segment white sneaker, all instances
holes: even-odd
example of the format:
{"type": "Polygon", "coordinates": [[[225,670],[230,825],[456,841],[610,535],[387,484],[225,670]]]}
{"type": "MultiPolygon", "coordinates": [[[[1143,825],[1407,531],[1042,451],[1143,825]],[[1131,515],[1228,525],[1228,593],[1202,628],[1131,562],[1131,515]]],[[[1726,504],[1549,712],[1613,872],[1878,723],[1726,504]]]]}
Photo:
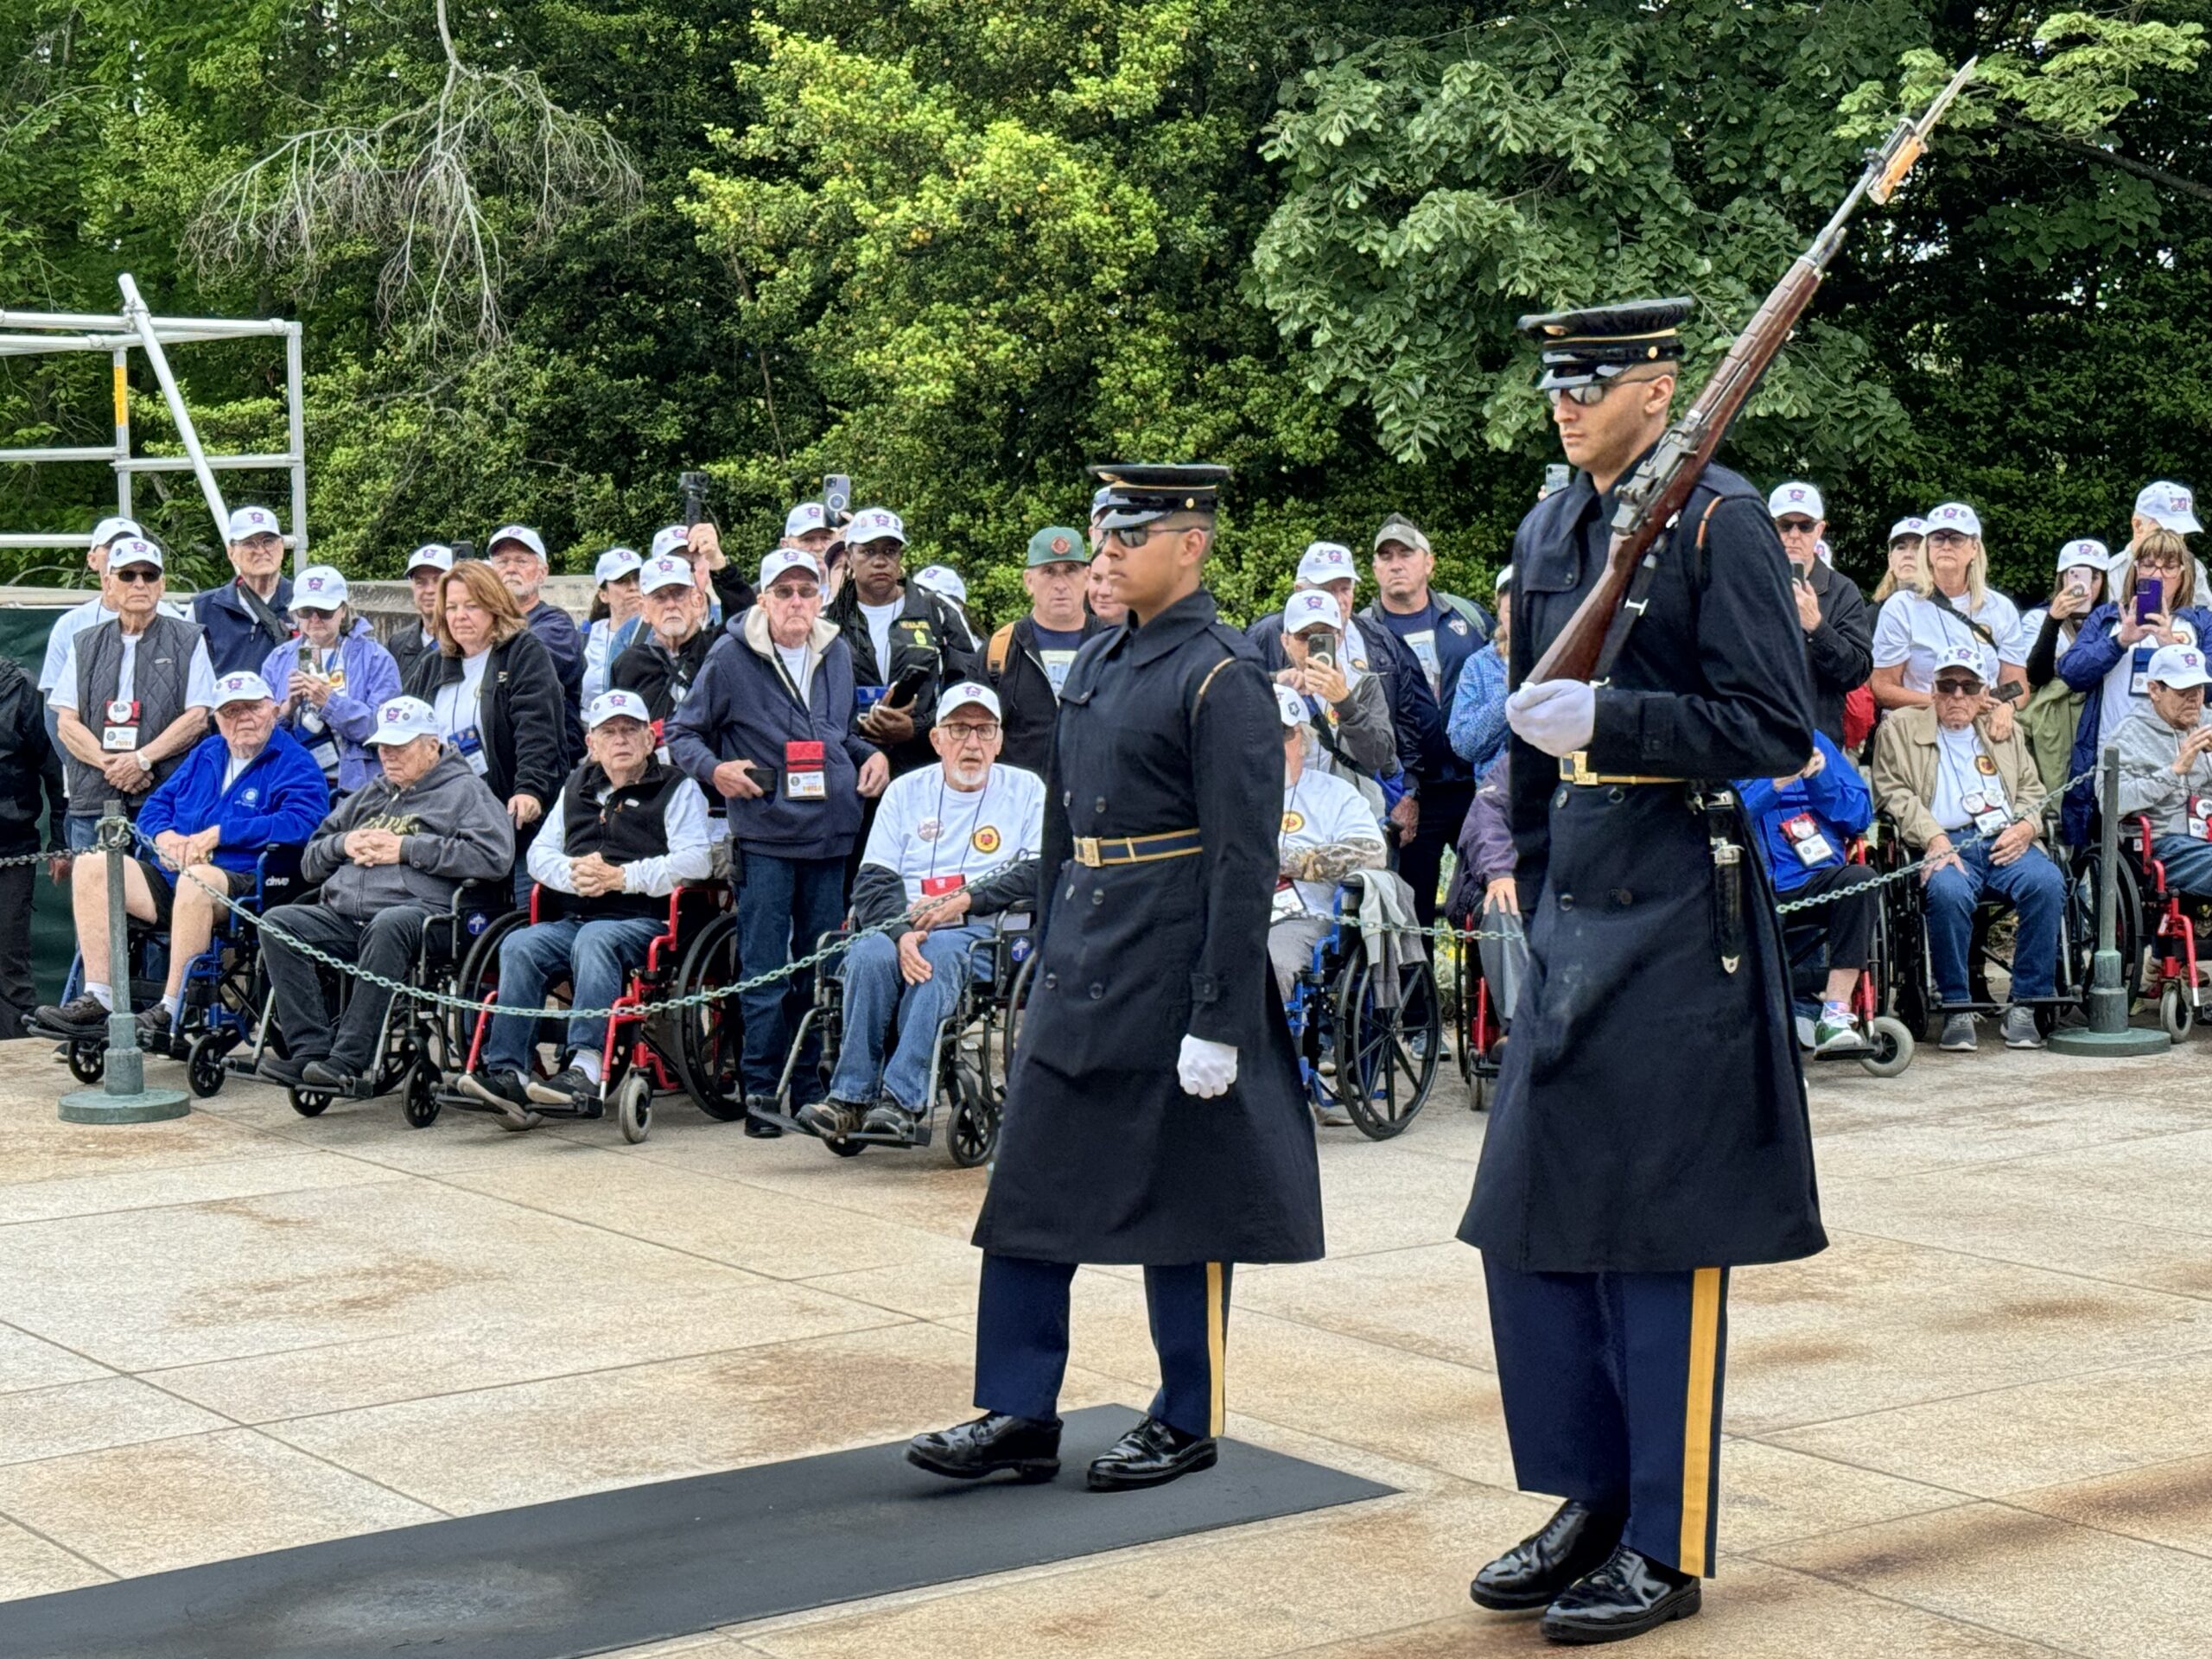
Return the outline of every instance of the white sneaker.
{"type": "Polygon", "coordinates": [[[1814,1046],[1818,1052],[1824,1054],[1853,1051],[1866,1046],[1866,1040],[1848,1015],[1833,1020],[1825,1011],[1815,1026],[1814,1046]]]}

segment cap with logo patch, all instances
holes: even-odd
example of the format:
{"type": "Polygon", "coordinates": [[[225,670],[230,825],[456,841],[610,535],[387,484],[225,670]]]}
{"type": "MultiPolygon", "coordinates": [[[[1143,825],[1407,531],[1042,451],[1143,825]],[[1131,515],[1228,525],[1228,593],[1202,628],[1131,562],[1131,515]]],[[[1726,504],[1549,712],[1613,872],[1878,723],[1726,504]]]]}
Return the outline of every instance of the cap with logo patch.
{"type": "Polygon", "coordinates": [[[1297,728],[1306,724],[1307,718],[1307,710],[1301,696],[1288,686],[1278,683],[1274,688],[1278,704],[1280,720],[1286,728],[1297,728]]]}
{"type": "Polygon", "coordinates": [[[595,587],[602,587],[626,575],[637,573],[644,562],[634,549],[618,546],[603,552],[595,562],[594,579],[595,587]]]}
{"type": "Polygon", "coordinates": [[[938,718],[940,724],[955,709],[966,706],[979,706],[986,709],[995,720],[1001,718],[1002,712],[1000,700],[992,690],[976,682],[964,680],[947,689],[938,699],[938,718]]]}
{"type": "Polygon", "coordinates": [[[639,587],[641,594],[650,594],[666,588],[676,587],[692,588],[696,586],[692,570],[687,561],[678,557],[660,556],[645,562],[639,571],[639,587]]]}
{"type": "Polygon", "coordinates": [[[512,541],[524,547],[543,562],[548,558],[545,544],[538,531],[529,526],[512,524],[501,526],[492,532],[486,541],[486,556],[487,559],[495,556],[501,543],[512,541]]]}
{"type": "Polygon", "coordinates": [[[111,573],[135,565],[150,565],[157,570],[164,569],[164,556],[159,546],[142,537],[124,537],[111,543],[109,550],[108,569],[111,573]]]}
{"type": "Polygon", "coordinates": [[[2163,528],[2184,534],[2198,533],[2202,527],[2194,512],[2193,493],[2187,486],[2171,480],[2156,480],[2144,486],[2136,499],[2134,512],[2139,516],[2148,518],[2163,528]]]}
{"type": "Polygon", "coordinates": [[[844,538],[849,546],[856,547],[873,541],[888,539],[904,545],[908,539],[899,516],[887,509],[874,507],[863,510],[855,514],[845,528],[844,538]]]}
{"type": "Polygon", "coordinates": [[[226,539],[234,543],[264,534],[281,537],[281,527],[275,513],[268,508],[256,505],[245,505],[236,509],[229,515],[226,539]]]}
{"type": "Polygon", "coordinates": [[[1926,519],[1915,516],[1909,516],[1896,522],[1891,528],[1888,539],[1891,543],[1904,538],[1924,538],[1928,527],[1926,519]]]}
{"type": "Polygon", "coordinates": [[[403,746],[423,736],[442,737],[435,712],[429,703],[415,697],[401,697],[382,703],[377,710],[377,725],[366,741],[369,746],[403,746]]]}
{"type": "Polygon", "coordinates": [[[658,530],[652,539],[647,558],[658,558],[666,556],[689,556],[689,532],[686,526],[671,524],[658,530]]]}
{"type": "Polygon", "coordinates": [[[454,562],[454,556],[451,547],[440,543],[427,543],[418,547],[408,556],[404,573],[410,575],[418,569],[434,569],[442,572],[449,571],[454,562]]]}
{"type": "Polygon", "coordinates": [[[785,520],[784,533],[788,538],[831,528],[825,504],[818,501],[800,502],[790,509],[785,520]]]}
{"type": "Polygon", "coordinates": [[[946,599],[964,605],[968,597],[968,590],[963,579],[950,567],[933,563],[915,573],[913,580],[917,586],[946,599]]]}
{"type": "Polygon", "coordinates": [[[818,582],[822,574],[814,556],[803,550],[779,548],[770,551],[762,560],[758,588],[764,594],[782,575],[793,570],[802,570],[818,582]]]}
{"type": "Polygon", "coordinates": [[[650,711],[645,701],[633,691],[618,689],[608,690],[594,698],[584,715],[586,730],[594,730],[612,718],[629,718],[648,726],[652,722],[650,711]]]}
{"type": "Polygon", "coordinates": [[[1028,540],[1025,568],[1033,569],[1056,563],[1088,564],[1091,556],[1085,533],[1065,526],[1050,526],[1035,531],[1028,540]]]}
{"type": "Polygon", "coordinates": [[[95,549],[103,548],[122,536],[144,537],[144,531],[134,520],[122,517],[109,517],[99,521],[92,532],[89,546],[95,549]]]}
{"type": "Polygon", "coordinates": [[[1936,506],[1927,515],[1925,533],[1929,535],[1947,531],[1978,538],[1982,535],[1981,523],[1975,510],[1968,505],[1959,502],[1948,502],[1936,506]]]}
{"type": "Polygon", "coordinates": [[[1339,632],[1343,626],[1343,613],[1335,598],[1327,593],[1315,589],[1306,589],[1291,594],[1282,613],[1285,633],[1297,634],[1316,627],[1325,627],[1339,632]]]}
{"type": "Polygon", "coordinates": [[[1375,534],[1371,546],[1377,551],[1387,543],[1395,542],[1422,552],[1432,551],[1429,540],[1420,528],[1403,514],[1393,513],[1386,518],[1375,534]]]}
{"type": "Polygon", "coordinates": [[[248,671],[227,675],[217,679],[213,708],[218,710],[238,702],[271,701],[270,688],[259,674],[248,671]]]}
{"type": "Polygon", "coordinates": [[[1307,544],[1296,569],[1299,582],[1317,587],[1331,581],[1349,580],[1357,583],[1358,576],[1357,568],[1348,548],[1335,543],[1318,541],[1307,544]]]}
{"type": "Polygon", "coordinates": [[[1944,648],[1936,653],[1930,672],[1931,683],[1947,670],[1961,670],[1970,673],[1978,683],[1986,683],[1985,658],[1981,646],[1972,645],[1953,645],[1944,648]]]}
{"type": "Polygon", "coordinates": [[[1770,494],[1767,504],[1770,517],[1777,520],[1788,517],[1802,516],[1816,522],[1825,519],[1824,499],[1816,486],[1802,481],[1789,481],[1777,486],[1770,494]]]}
{"type": "Polygon", "coordinates": [[[2212,683],[2212,674],[2207,671],[2205,653],[2195,645],[2175,645],[2160,646],[2153,654],[2146,670],[2148,681],[2175,690],[2184,690],[2212,683]]]}
{"type": "Polygon", "coordinates": [[[296,612],[303,609],[333,612],[347,603],[349,590],[345,576],[332,566],[317,565],[302,571],[294,588],[291,608],[296,612]]]}
{"type": "Polygon", "coordinates": [[[2102,542],[2091,538],[2076,538],[2063,544],[2057,554],[2056,570],[2061,574],[2073,568],[2085,566],[2101,570],[2108,569],[2112,562],[2109,549],[2102,542]]]}

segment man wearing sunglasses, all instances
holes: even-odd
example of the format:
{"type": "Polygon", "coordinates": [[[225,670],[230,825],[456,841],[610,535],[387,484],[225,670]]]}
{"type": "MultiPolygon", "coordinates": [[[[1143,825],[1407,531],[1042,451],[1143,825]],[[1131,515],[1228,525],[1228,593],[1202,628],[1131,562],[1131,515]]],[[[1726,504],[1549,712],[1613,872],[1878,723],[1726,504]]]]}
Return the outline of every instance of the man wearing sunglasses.
{"type": "Polygon", "coordinates": [[[1728,1274],[1735,1266],[1805,1257],[1824,1248],[1781,933],[1758,849],[1729,779],[1793,774],[1813,749],[1810,685],[1788,564],[1761,494],[1734,472],[1707,465],[1614,624],[1616,647],[1591,681],[1529,682],[1532,671],[1605,570],[1621,492],[1669,430],[1690,300],[1656,300],[1523,318],[1572,479],[1525,517],[1514,540],[1509,809],[1530,957],[1460,1238],[1482,1249],[1500,1392],[1519,1485],[1567,1500],[1543,1528],[1481,1569],[1471,1589],[1478,1605],[1541,1613],[1543,1635],[1565,1643],[1622,1640],[1696,1612],[1713,1564],[1728,1274]]]}
{"type": "Polygon", "coordinates": [[[149,792],[168,777],[206,731],[216,681],[202,629],[162,607],[165,582],[162,550],[143,537],[130,536],[111,543],[102,588],[117,613],[114,620],[81,631],[70,642],[49,700],[57,715],[57,736],[63,751],[70,808],[64,824],[73,851],[91,848],[106,801],[118,798],[132,817],[149,792]]]}
{"type": "Polygon", "coordinates": [[[1811,671],[1815,728],[1840,748],[1844,746],[1843,721],[1845,698],[1869,678],[1872,670],[1872,631],[1863,597],[1854,582],[1818,556],[1826,529],[1824,500],[1817,486],[1798,480],[1779,485],[1768,497],[1768,509],[1791,566],[1792,593],[1811,671]]]}
{"type": "Polygon", "coordinates": [[[1156,1485],[1214,1465],[1225,1405],[1224,1363],[1233,1263],[1313,1261],[1323,1252],[1314,1136],[1266,953],[1282,805],[1281,715],[1265,674],[1243,636],[1221,623],[1202,579],[1224,467],[1108,465],[1092,469],[1110,487],[1098,556],[1128,608],[1128,623],[1081,652],[1066,679],[1044,804],[1041,937],[995,1166],[973,1240],[982,1249],[974,1402],[984,1415],[910,1442],[909,1461],[949,1478],[1051,1479],[1059,1470],[1058,1394],[1068,1357],[1070,1285],[1078,1262],[1142,1265],[1162,1384],[1144,1420],[1089,1465],[1094,1491],[1156,1485]]]}
{"type": "Polygon", "coordinates": [[[1002,742],[1002,705],[991,689],[963,681],[945,690],[929,737],[941,764],[895,779],[886,790],[868,834],[851,899],[854,925],[867,930],[906,915],[898,931],[869,933],[855,943],[839,969],[844,982],[843,1038],[827,1098],[800,1111],[799,1121],[824,1141],[841,1141],[853,1133],[911,1142],[926,1120],[937,1084],[931,1071],[935,1035],[975,967],[974,948],[989,938],[984,918],[1035,906],[1044,801],[1044,781],[1030,770],[995,763],[1002,742]]]}

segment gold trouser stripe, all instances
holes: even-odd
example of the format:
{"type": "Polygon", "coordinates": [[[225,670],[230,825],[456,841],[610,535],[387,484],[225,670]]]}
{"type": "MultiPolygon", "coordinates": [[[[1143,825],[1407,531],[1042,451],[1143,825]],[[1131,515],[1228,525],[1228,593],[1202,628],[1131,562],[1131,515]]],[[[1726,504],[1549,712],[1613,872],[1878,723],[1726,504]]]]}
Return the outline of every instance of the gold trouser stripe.
{"type": "Polygon", "coordinates": [[[1700,1577],[1707,1570],[1707,1540],[1710,1514],[1713,1413],[1720,1311],[1721,1269],[1711,1267],[1694,1271],[1684,1433],[1679,1571],[1700,1577]]]}
{"type": "Polygon", "coordinates": [[[1207,1286],[1207,1332],[1211,1379],[1209,1433],[1217,1437],[1224,1432],[1225,1411],[1224,1370],[1225,1343],[1225,1309],[1224,1299],[1223,1263],[1210,1261],[1206,1265],[1207,1286]]]}

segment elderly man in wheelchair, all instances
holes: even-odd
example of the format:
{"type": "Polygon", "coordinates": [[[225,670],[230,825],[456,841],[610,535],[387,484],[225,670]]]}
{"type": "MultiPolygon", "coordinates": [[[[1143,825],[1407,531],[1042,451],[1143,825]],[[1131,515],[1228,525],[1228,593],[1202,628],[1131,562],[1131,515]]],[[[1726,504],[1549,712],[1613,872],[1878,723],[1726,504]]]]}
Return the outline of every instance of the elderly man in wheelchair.
{"type": "MultiPolygon", "coordinates": [[[[269,848],[304,844],[328,809],[328,793],[320,768],[292,735],[277,727],[277,708],[260,675],[245,671],[219,677],[213,703],[218,732],[200,741],[179,768],[149,796],[137,817],[137,834],[153,852],[125,855],[124,898],[130,917],[168,933],[168,972],[162,998],[137,1015],[140,1043],[166,1046],[191,963],[209,948],[221,897],[236,899],[256,892],[259,859],[269,848]]],[[[41,1033],[79,1040],[102,1033],[116,994],[111,984],[105,851],[79,854],[73,868],[72,900],[82,964],[82,991],[66,1004],[39,1009],[31,1019],[41,1033]]],[[[123,995],[130,1000],[126,964],[123,995]]]]}
{"type": "MultiPolygon", "coordinates": [[[[1284,731],[1284,800],[1279,842],[1279,876],[1267,948],[1279,995],[1287,1003],[1299,975],[1310,965],[1313,950],[1335,926],[1335,887],[1351,870],[1384,868],[1387,851],[1379,822],[1357,788],[1349,781],[1307,765],[1307,713],[1303,698],[1287,684],[1274,688],[1284,731]]],[[[1316,1105],[1316,1113],[1325,1126],[1340,1127],[1352,1123],[1350,1114],[1332,1101],[1316,1105]]]]}
{"type": "Polygon", "coordinates": [[[989,688],[966,681],[943,692],[930,738],[941,764],[895,779],[884,791],[853,888],[853,923],[864,930],[906,916],[896,931],[864,933],[843,958],[843,1039],[825,1099],[800,1109],[798,1122],[826,1141],[839,1142],[855,1133],[913,1141],[930,1109],[936,1086],[929,1071],[935,1033],[955,1006],[986,930],[976,925],[987,917],[1031,907],[1037,898],[1045,787],[1037,774],[996,762],[1002,741],[1001,704],[989,688]]]}
{"type": "Polygon", "coordinates": [[[2190,645],[2159,647],[2148,664],[2148,702],[2139,706],[2113,734],[2119,761],[2119,809],[2123,818],[2141,816],[2149,823],[2153,855],[2164,867],[2168,887],[2194,896],[2212,896],[2212,722],[2205,713],[2205,687],[2212,679],[2204,650],[2190,645]]]}

